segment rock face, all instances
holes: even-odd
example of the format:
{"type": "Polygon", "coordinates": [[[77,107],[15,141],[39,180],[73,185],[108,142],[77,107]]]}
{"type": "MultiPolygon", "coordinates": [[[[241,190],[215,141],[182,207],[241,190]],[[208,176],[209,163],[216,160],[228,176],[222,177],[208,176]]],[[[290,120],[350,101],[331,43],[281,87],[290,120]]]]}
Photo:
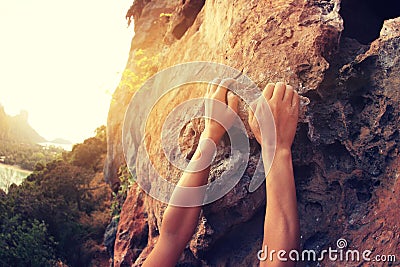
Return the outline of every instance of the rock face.
{"type": "MultiPolygon", "coordinates": [[[[255,1],[239,0],[229,4],[225,1],[199,0],[184,1],[136,0],[126,16],[133,17],[136,32],[125,72],[120,85],[115,91],[108,119],[108,156],[104,174],[110,183],[118,187],[118,168],[125,164],[122,148],[122,125],[125,111],[132,96],[146,79],[155,72],[176,64],[193,61],[210,61],[222,63],[246,73],[261,89],[269,82],[285,81],[293,85],[302,94],[310,99],[310,103],[303,112],[293,147],[293,157],[301,230],[301,248],[320,251],[329,247],[336,250],[336,241],[340,238],[346,239],[349,248],[362,250],[370,249],[374,254],[397,254],[397,265],[400,259],[399,202],[399,119],[400,57],[398,52],[400,45],[400,19],[387,20],[384,24],[379,38],[369,45],[362,45],[357,40],[342,36],[343,26],[339,0],[323,1],[255,1]]],[[[258,264],[256,253],[261,248],[265,202],[264,186],[251,193],[247,190],[261,151],[255,140],[250,139],[251,155],[243,177],[233,190],[217,201],[204,207],[198,228],[180,260],[180,265],[193,266],[254,266],[258,264]]],[[[135,183],[130,190],[121,213],[114,246],[114,266],[140,265],[155,244],[166,205],[148,196],[135,183]]],[[[161,128],[170,111],[179,103],[204,94],[205,86],[189,86],[164,95],[147,119],[145,139],[146,149],[151,160],[160,174],[176,182],[181,174],[168,163],[161,146],[161,128]]],[[[181,150],[189,155],[195,146],[202,127],[200,122],[193,121],[183,129],[179,140],[170,139],[166,142],[179,143],[181,150]]],[[[211,171],[210,180],[217,178],[222,172],[234,172],[226,157],[230,142],[223,140],[211,171]]],[[[334,262],[324,259],[323,266],[359,266],[360,262],[334,262]]],[[[148,165],[138,163],[139,171],[152,175],[148,165]]]]}

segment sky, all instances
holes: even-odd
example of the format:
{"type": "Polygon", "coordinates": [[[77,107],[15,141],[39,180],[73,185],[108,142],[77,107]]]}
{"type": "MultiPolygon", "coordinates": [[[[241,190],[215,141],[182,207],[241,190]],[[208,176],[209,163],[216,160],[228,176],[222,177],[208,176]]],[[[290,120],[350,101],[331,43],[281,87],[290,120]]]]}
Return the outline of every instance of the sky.
{"type": "Polygon", "coordinates": [[[22,109],[29,112],[28,122],[38,133],[48,140],[63,138],[76,143],[94,135],[94,131],[97,127],[106,123],[111,96],[118,84],[128,58],[131,40],[134,34],[133,24],[128,29],[125,14],[134,0],[71,0],[67,1],[55,0],[20,0],[16,1],[0,0],[0,105],[4,106],[6,113],[10,115],[17,115],[22,109]]]}

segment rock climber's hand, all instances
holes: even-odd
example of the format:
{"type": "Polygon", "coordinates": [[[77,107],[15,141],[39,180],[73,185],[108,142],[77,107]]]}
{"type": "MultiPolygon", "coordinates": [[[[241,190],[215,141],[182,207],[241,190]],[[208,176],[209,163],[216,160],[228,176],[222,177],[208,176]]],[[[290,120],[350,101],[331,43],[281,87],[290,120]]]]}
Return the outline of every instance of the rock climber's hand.
{"type": "Polygon", "coordinates": [[[234,122],[238,108],[239,98],[232,92],[227,88],[231,85],[237,81],[230,79],[216,79],[211,83],[209,84],[205,97],[205,112],[206,118],[205,125],[205,129],[202,134],[202,138],[210,138],[217,144],[226,131],[231,127],[234,122]]]}
{"type": "Polygon", "coordinates": [[[269,132],[273,131],[273,123],[275,123],[276,135],[276,150],[283,149],[290,150],[296,132],[296,128],[298,120],[299,108],[299,96],[290,85],[286,85],[281,82],[275,83],[277,84],[269,83],[264,89],[261,95],[256,101],[252,103],[248,121],[252,131],[263,149],[273,144],[269,132]],[[272,112],[273,119],[270,117],[272,112]]]}

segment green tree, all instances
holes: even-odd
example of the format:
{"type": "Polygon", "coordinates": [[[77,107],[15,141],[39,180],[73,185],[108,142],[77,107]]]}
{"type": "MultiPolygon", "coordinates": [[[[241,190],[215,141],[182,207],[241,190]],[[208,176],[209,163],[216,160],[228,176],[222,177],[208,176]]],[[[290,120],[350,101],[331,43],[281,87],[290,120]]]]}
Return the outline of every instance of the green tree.
{"type": "Polygon", "coordinates": [[[71,161],[73,165],[96,170],[96,167],[101,159],[101,155],[106,153],[107,149],[106,136],[106,126],[101,126],[96,129],[96,136],[85,140],[82,144],[78,144],[73,147],[71,155],[71,161]]]}
{"type": "Polygon", "coordinates": [[[22,262],[20,266],[41,266],[34,263],[39,262],[46,266],[46,262],[39,259],[60,259],[70,266],[86,266],[90,263],[92,253],[94,253],[93,244],[100,243],[107,223],[110,217],[109,204],[111,191],[105,183],[99,167],[103,165],[106,148],[106,143],[105,127],[99,127],[96,131],[96,136],[85,140],[83,144],[76,145],[72,152],[64,152],[60,158],[46,163],[36,163],[34,172],[26,178],[20,186],[11,185],[7,194],[0,190],[0,222],[3,236],[0,236],[0,250],[8,254],[1,255],[0,266],[15,266],[7,264],[8,259],[20,253],[24,255],[31,255],[32,262],[22,262]],[[39,243],[32,243],[40,249],[49,251],[49,256],[44,255],[33,262],[32,253],[36,253],[28,245],[24,251],[20,246],[25,246],[34,235],[39,243]],[[8,244],[10,240],[20,240],[13,247],[8,244]],[[44,243],[45,237],[49,239],[50,244],[44,243]],[[29,235],[21,235],[25,232],[29,235]]]}
{"type": "Polygon", "coordinates": [[[10,218],[3,216],[0,227],[0,266],[39,266],[54,266],[56,261],[55,252],[55,248],[56,244],[53,237],[49,235],[45,223],[37,220],[22,220],[20,216],[17,215],[10,218]]]}

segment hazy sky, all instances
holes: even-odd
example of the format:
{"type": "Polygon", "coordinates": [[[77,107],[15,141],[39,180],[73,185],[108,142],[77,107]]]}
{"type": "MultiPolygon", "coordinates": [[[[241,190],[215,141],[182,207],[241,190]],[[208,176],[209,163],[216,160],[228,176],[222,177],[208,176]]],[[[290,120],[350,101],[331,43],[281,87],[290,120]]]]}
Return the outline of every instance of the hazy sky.
{"type": "Polygon", "coordinates": [[[29,122],[45,139],[65,138],[75,142],[80,142],[92,135],[96,127],[105,124],[112,92],[117,86],[128,57],[130,42],[134,33],[132,24],[128,29],[125,19],[125,15],[133,0],[70,0],[66,1],[56,0],[20,0],[16,1],[0,0],[0,103],[10,115],[18,114],[21,109],[29,111],[29,122]]]}

